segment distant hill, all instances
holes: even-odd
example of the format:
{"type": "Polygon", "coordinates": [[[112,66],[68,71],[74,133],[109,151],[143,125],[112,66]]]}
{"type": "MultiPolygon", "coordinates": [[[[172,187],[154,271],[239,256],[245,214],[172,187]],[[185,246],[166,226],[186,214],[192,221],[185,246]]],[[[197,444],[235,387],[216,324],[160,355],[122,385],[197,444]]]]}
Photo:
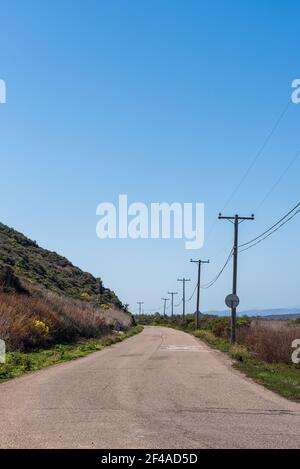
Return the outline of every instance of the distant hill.
{"type": "MultiPolygon", "coordinates": [[[[267,319],[295,319],[300,317],[300,308],[296,307],[294,308],[287,308],[259,309],[247,310],[238,312],[238,316],[259,317],[267,319]]],[[[228,316],[231,314],[229,309],[225,310],[219,311],[209,311],[204,314],[207,314],[222,316],[228,316]]]]}
{"type": "Polygon", "coordinates": [[[5,266],[9,266],[17,277],[22,277],[34,283],[41,285],[54,292],[77,298],[91,298],[96,297],[102,303],[110,303],[122,308],[122,303],[112,290],[104,287],[100,278],[93,277],[90,273],[84,272],[79,268],[74,266],[68,259],[54,252],[39,247],[36,242],[31,240],[19,232],[1,223],[0,224],[0,270],[5,268],[5,266]]]}

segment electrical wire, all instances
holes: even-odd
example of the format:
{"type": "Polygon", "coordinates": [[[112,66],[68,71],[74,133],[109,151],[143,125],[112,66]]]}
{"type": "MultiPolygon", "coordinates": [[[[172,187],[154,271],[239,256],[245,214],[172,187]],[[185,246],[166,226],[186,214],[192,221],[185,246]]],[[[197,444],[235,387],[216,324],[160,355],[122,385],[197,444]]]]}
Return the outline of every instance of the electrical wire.
{"type": "Polygon", "coordinates": [[[272,231],[267,234],[262,238],[258,239],[255,243],[248,246],[243,249],[239,250],[239,252],[243,252],[255,246],[263,241],[267,238],[269,237],[276,232],[282,227],[295,217],[300,211],[300,207],[296,212],[287,219],[286,219],[278,226],[272,231]]]}
{"type": "MultiPolygon", "coordinates": [[[[250,164],[245,172],[223,206],[221,212],[225,210],[236,194],[246,179],[267,146],[279,126],[279,125],[287,113],[291,103],[290,98],[287,103],[284,107],[267,136],[258,150],[254,155],[250,164]]],[[[215,218],[208,232],[207,238],[210,238],[211,233],[213,232],[217,222],[218,218],[215,218]]]]}
{"type": "Polygon", "coordinates": [[[298,158],[300,154],[300,149],[292,158],[289,163],[283,171],[279,177],[271,187],[257,207],[256,206],[255,212],[257,212],[262,206],[269,197],[280,183],[290,169],[291,168],[298,158]]]}
{"type": "Polygon", "coordinates": [[[234,189],[224,205],[221,211],[223,211],[229,204],[243,183],[246,179],[265,149],[278,127],[280,123],[283,119],[287,112],[291,103],[290,98],[288,102],[285,106],[271,130],[264,141],[262,145],[258,151],[255,155],[247,169],[234,189]]]}
{"type": "Polygon", "coordinates": [[[266,230],[262,233],[251,240],[238,246],[240,248],[242,248],[250,244],[251,244],[267,234],[283,221],[291,214],[300,206],[300,202],[298,202],[292,209],[279,220],[268,229],[266,230]]]}
{"type": "Polygon", "coordinates": [[[194,289],[192,294],[189,298],[189,299],[185,301],[188,302],[192,300],[192,298],[193,298],[198,286],[198,282],[197,282],[194,289]]]}
{"type": "Polygon", "coordinates": [[[182,304],[183,300],[182,297],[180,301],[180,302],[174,305],[174,307],[178,307],[182,304]]]}
{"type": "Polygon", "coordinates": [[[200,288],[207,289],[214,285],[221,276],[225,269],[229,263],[232,257],[233,253],[233,249],[232,248],[227,258],[225,263],[217,275],[209,282],[200,286],[200,288]]]}
{"type": "MultiPolygon", "coordinates": [[[[280,114],[274,125],[261,146],[254,156],[250,164],[238,183],[223,206],[221,211],[224,211],[236,194],[246,179],[260,157],[285,116],[290,106],[290,99],[280,114]]],[[[300,211],[300,202],[285,215],[268,229],[258,236],[247,242],[240,245],[239,248],[245,248],[238,251],[240,252],[245,251],[257,245],[273,234],[296,216],[300,211]]],[[[293,157],[285,169],[264,197],[257,208],[256,211],[261,207],[270,195],[280,183],[281,181],[300,155],[300,149],[293,157]]],[[[232,248],[223,266],[216,276],[209,282],[200,286],[200,288],[209,289],[216,283],[223,273],[230,261],[233,255],[233,248],[232,248]]],[[[192,300],[198,286],[198,283],[197,283],[192,294],[187,301],[188,302],[192,300]]],[[[149,312],[159,311],[164,307],[160,306],[160,307],[148,310],[146,311],[149,312]]],[[[208,235],[209,236],[213,230],[217,220],[216,218],[211,228],[208,235]]],[[[175,304],[174,307],[178,307],[182,304],[183,300],[182,298],[179,303],[175,304]]],[[[166,309],[168,309],[169,305],[166,305],[166,309]]]]}

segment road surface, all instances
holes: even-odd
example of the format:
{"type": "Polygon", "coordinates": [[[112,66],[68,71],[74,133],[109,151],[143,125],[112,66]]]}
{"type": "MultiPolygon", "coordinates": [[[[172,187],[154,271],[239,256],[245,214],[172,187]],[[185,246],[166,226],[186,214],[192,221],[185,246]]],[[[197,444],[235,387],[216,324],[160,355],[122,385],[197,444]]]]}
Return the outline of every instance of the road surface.
{"type": "Polygon", "coordinates": [[[193,337],[183,332],[159,327],[147,327],[142,333],[104,350],[75,361],[54,366],[0,385],[0,447],[9,448],[234,448],[300,448],[300,405],[288,401],[250,381],[230,366],[229,359],[219,352],[213,351],[193,337]]]}

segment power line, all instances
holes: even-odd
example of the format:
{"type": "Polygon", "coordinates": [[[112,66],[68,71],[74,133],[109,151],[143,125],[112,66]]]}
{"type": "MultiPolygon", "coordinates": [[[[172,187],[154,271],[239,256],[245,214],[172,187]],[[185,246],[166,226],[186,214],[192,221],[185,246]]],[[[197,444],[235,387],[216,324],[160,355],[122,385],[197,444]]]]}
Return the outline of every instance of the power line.
{"type": "MultiPolygon", "coordinates": [[[[240,188],[246,179],[267,146],[279,126],[279,125],[287,113],[291,103],[290,98],[287,103],[282,110],[270,131],[267,135],[261,146],[258,150],[254,155],[250,164],[241,178],[238,183],[233,190],[227,200],[223,206],[221,211],[225,210],[240,188]]],[[[207,239],[211,235],[217,223],[217,217],[213,222],[210,229],[209,228],[207,239]]]]}
{"type": "MultiPolygon", "coordinates": [[[[287,113],[290,106],[290,98],[288,102],[284,107],[278,118],[258,150],[254,155],[251,162],[227,200],[221,210],[225,209],[234,197],[246,179],[267,146],[283,119],[287,113]]],[[[237,247],[246,247],[238,252],[242,252],[254,246],[273,234],[294,217],[300,210],[300,209],[287,219],[298,207],[300,203],[299,203],[289,212],[276,223],[262,234],[251,240],[237,247]]],[[[201,285],[200,282],[197,283],[191,296],[187,301],[189,302],[193,298],[198,286],[201,288],[211,288],[219,279],[233,256],[234,250],[232,248],[227,258],[225,263],[216,276],[208,283],[201,285]]],[[[294,156],[288,165],[278,179],[267,193],[259,205],[258,209],[263,205],[265,201],[271,194],[300,155],[300,149],[294,156]]],[[[183,297],[180,302],[174,305],[172,303],[172,308],[180,306],[183,302],[183,317],[185,314],[185,282],[190,280],[188,279],[177,279],[183,282],[183,297]]],[[[215,220],[208,234],[209,237],[217,221],[215,220]]],[[[158,311],[162,309],[161,307],[148,311],[158,311]]],[[[164,305],[164,311],[166,306],[166,301],[164,305]]]]}
{"type": "Polygon", "coordinates": [[[181,297],[181,301],[180,299],[179,303],[175,304],[174,306],[175,308],[180,306],[183,300],[181,297]]]}
{"type": "Polygon", "coordinates": [[[300,149],[292,158],[289,163],[283,171],[279,177],[271,187],[257,207],[255,211],[258,211],[280,183],[285,176],[289,170],[291,168],[298,158],[300,154],[300,149]]]}
{"type": "Polygon", "coordinates": [[[283,111],[280,113],[279,117],[264,141],[262,145],[254,156],[250,164],[233,191],[225,203],[221,211],[222,211],[226,208],[233,198],[238,191],[241,186],[248,176],[254,166],[262,154],[278,127],[280,123],[286,114],[291,104],[290,98],[288,102],[284,107],[283,111]]]}
{"type": "Polygon", "coordinates": [[[191,301],[194,296],[198,286],[198,283],[196,283],[195,287],[192,294],[186,301],[187,302],[191,301]]]}
{"type": "Polygon", "coordinates": [[[239,252],[243,252],[255,246],[263,241],[267,238],[269,237],[277,231],[291,220],[300,212],[300,208],[287,219],[284,221],[272,231],[262,238],[261,238],[254,243],[247,247],[241,250],[239,250],[239,252]]]}
{"type": "MultiPolygon", "coordinates": [[[[243,252],[255,246],[263,241],[279,230],[281,228],[295,217],[300,211],[300,201],[297,204],[275,223],[269,228],[262,233],[251,240],[238,246],[240,248],[244,247],[244,249],[239,249],[239,252],[243,252]]],[[[224,264],[216,276],[212,280],[205,284],[200,284],[200,288],[208,289],[212,287],[217,281],[221,276],[231,259],[233,254],[233,250],[232,248],[224,264]]],[[[198,283],[196,283],[192,295],[184,302],[189,302],[194,296],[198,286],[198,283]]],[[[148,312],[159,311],[165,306],[161,306],[147,311],[148,312]]],[[[179,307],[183,301],[183,297],[175,306],[173,307],[179,307]]],[[[140,308],[143,302],[138,302],[140,308]]],[[[182,280],[189,281],[189,279],[178,279],[182,281],[182,280]]]]}
{"type": "Polygon", "coordinates": [[[230,261],[233,254],[233,248],[232,248],[223,266],[216,276],[209,282],[200,286],[200,288],[208,289],[209,288],[215,284],[222,274],[230,261]]]}
{"type": "Polygon", "coordinates": [[[238,246],[240,248],[244,247],[258,240],[276,227],[283,221],[299,207],[300,207],[300,202],[298,202],[292,209],[279,220],[269,228],[262,233],[251,240],[238,246]]]}

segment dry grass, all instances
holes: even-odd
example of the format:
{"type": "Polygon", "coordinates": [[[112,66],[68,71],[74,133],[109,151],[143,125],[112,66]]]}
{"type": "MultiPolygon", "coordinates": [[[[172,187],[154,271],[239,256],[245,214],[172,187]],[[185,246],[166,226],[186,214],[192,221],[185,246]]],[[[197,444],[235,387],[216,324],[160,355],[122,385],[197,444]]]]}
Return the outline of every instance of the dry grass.
{"type": "Polygon", "coordinates": [[[90,303],[53,293],[45,289],[28,284],[26,288],[30,291],[30,295],[0,292],[0,338],[5,340],[8,351],[16,350],[24,351],[57,343],[74,341],[80,338],[95,338],[109,333],[114,326],[124,329],[130,327],[130,317],[119,309],[103,310],[90,303]],[[38,326],[36,321],[40,321],[45,327],[38,326]]]}
{"type": "Polygon", "coordinates": [[[300,339],[300,326],[291,326],[289,323],[281,321],[254,321],[250,327],[238,329],[238,342],[246,347],[254,353],[257,358],[269,363],[291,363],[291,355],[293,350],[291,346],[294,339],[300,339]]]}

